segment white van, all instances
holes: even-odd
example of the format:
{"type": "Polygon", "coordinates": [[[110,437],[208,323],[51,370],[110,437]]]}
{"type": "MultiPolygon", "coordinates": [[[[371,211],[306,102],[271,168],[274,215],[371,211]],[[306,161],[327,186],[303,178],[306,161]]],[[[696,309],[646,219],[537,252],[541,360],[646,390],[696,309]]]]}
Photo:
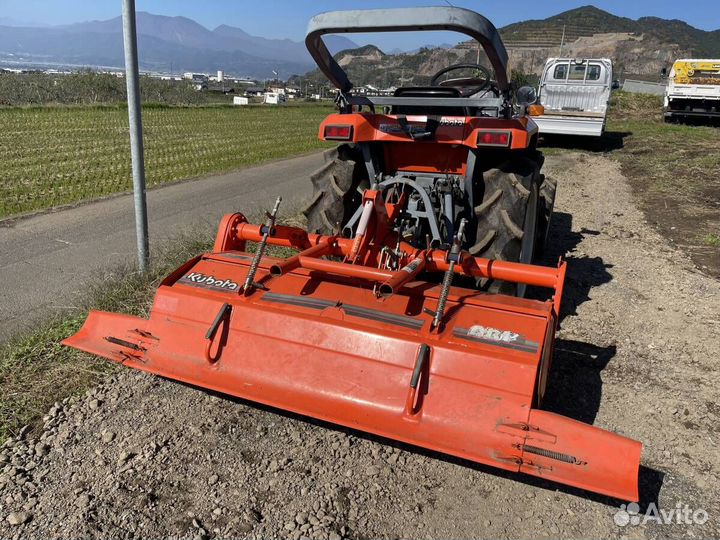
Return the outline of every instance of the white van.
{"type": "Polygon", "coordinates": [[[612,63],[610,59],[587,59],[549,58],[546,63],[541,79],[538,95],[538,103],[544,106],[544,115],[533,118],[538,125],[541,134],[563,134],[600,137],[604,131],[609,100],[612,87],[612,63]]]}

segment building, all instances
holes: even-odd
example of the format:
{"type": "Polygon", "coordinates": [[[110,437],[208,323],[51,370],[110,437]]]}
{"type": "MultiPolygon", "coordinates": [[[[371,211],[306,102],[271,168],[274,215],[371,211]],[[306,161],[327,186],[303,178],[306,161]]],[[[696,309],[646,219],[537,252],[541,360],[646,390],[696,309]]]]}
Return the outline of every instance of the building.
{"type": "Polygon", "coordinates": [[[207,82],[208,78],[208,76],[204,74],[189,72],[187,72],[183,74],[183,78],[186,80],[190,80],[197,83],[202,82],[207,82]]]}
{"type": "Polygon", "coordinates": [[[261,96],[265,94],[266,90],[264,87],[254,86],[250,86],[245,89],[245,96],[250,97],[254,97],[261,96]]]}

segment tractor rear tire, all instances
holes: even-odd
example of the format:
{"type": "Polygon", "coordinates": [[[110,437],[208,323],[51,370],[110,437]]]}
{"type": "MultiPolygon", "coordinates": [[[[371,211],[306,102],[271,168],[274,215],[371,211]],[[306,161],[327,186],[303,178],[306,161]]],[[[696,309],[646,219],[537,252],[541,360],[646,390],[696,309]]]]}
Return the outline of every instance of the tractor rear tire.
{"type": "Polygon", "coordinates": [[[541,175],[541,182],[539,194],[540,196],[540,209],[538,229],[537,233],[538,241],[537,250],[537,255],[545,253],[548,239],[551,218],[554,208],[557,186],[557,180],[541,175]]]}
{"type": "Polygon", "coordinates": [[[324,165],[311,175],[311,179],[313,186],[313,195],[309,204],[303,212],[307,219],[307,231],[329,235],[338,233],[347,221],[351,218],[354,211],[360,204],[362,196],[358,190],[363,182],[367,182],[367,174],[361,150],[354,144],[342,144],[337,147],[324,152],[324,165]]]}
{"type": "MultiPolygon", "coordinates": [[[[485,258],[505,261],[531,263],[534,257],[541,211],[539,190],[542,179],[539,171],[543,161],[541,152],[530,152],[521,156],[508,160],[496,168],[490,169],[483,173],[484,189],[483,199],[474,209],[477,221],[476,243],[468,249],[472,255],[485,258]]],[[[478,284],[480,288],[492,292],[524,296],[526,287],[512,283],[487,280],[481,280],[478,284]]]]}

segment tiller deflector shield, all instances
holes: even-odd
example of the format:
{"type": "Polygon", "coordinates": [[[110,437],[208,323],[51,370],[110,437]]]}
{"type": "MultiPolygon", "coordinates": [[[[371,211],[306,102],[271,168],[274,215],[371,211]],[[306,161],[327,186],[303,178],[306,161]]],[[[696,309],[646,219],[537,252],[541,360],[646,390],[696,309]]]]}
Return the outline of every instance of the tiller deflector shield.
{"type": "Polygon", "coordinates": [[[161,283],[149,319],[92,311],[82,329],[63,343],[144,371],[514,472],[521,472],[626,500],[638,500],[637,482],[641,445],[635,441],[537,408],[544,392],[565,268],[563,263],[556,269],[475,259],[464,253],[453,270],[458,274],[509,279],[554,288],[554,300],[543,302],[450,287],[441,327],[431,325],[441,292],[439,286],[416,280],[415,266],[405,271],[404,266],[419,259],[425,271],[447,271],[447,253],[408,248],[407,257],[396,271],[324,259],[323,254],[340,258],[352,251],[352,240],[308,234],[300,229],[276,226],[268,243],[296,247],[300,254],[283,260],[267,256],[258,261],[255,282],[263,285],[248,295],[241,290],[254,256],[244,250],[246,240],[259,241],[264,231],[237,214],[224,218],[213,253],[191,260],[161,283]],[[412,274],[409,281],[398,272],[412,274]]]}

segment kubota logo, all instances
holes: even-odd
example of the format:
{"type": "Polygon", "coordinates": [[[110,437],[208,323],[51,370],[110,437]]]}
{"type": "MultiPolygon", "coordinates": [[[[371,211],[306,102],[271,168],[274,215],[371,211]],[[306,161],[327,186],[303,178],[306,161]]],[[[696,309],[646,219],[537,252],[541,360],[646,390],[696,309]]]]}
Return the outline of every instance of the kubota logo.
{"type": "Polygon", "coordinates": [[[206,275],[198,272],[191,272],[182,278],[180,281],[187,282],[210,288],[214,288],[232,291],[237,290],[239,286],[238,284],[228,279],[223,280],[210,275],[206,275]]]}

